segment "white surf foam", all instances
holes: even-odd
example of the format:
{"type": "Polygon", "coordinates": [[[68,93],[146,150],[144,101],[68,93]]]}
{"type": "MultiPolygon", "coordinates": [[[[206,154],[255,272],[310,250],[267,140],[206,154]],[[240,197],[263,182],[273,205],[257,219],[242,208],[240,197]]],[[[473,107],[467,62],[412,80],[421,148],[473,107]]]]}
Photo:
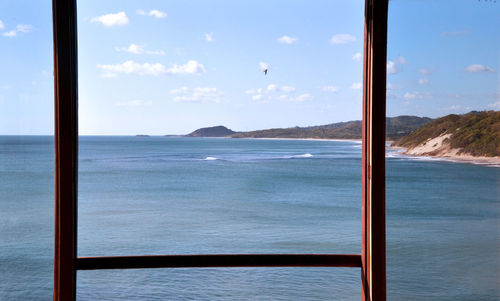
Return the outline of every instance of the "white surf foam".
{"type": "Polygon", "coordinates": [[[217,160],[217,158],[215,157],[211,157],[209,156],[204,159],[202,160],[209,161],[217,160]]]}
{"type": "Polygon", "coordinates": [[[291,157],[292,158],[309,158],[313,157],[313,155],[309,153],[305,153],[307,154],[296,155],[291,157]]]}

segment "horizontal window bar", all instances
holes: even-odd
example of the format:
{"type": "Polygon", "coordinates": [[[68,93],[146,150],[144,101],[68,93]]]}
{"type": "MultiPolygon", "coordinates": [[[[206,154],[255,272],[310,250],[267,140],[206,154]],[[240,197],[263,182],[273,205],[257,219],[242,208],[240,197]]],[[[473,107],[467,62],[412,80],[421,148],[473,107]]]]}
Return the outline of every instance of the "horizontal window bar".
{"type": "Polygon", "coordinates": [[[210,255],[161,255],[139,256],[84,257],[76,258],[76,270],[115,269],[157,268],[204,268],[227,267],[361,267],[361,255],[349,254],[241,254],[212,254],[210,255]]]}

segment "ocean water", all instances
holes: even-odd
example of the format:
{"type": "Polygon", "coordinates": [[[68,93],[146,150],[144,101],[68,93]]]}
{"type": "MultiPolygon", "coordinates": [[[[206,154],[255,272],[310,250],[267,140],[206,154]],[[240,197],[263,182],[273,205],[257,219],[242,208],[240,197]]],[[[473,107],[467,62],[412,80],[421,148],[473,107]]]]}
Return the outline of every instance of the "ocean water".
{"type": "MultiPolygon", "coordinates": [[[[78,256],[118,255],[222,253],[360,253],[361,143],[351,141],[321,141],[141,137],[80,137],[78,256]]],[[[402,157],[390,152],[387,159],[387,287],[389,300],[500,300],[500,168],[402,157]]],[[[86,271],[78,272],[77,297],[81,300],[360,300],[360,271],[355,268],[230,268],[226,269],[163,269],[86,271]]],[[[23,136],[0,136],[0,300],[50,300],[52,295],[53,218],[53,141],[51,137],[23,136]]]]}

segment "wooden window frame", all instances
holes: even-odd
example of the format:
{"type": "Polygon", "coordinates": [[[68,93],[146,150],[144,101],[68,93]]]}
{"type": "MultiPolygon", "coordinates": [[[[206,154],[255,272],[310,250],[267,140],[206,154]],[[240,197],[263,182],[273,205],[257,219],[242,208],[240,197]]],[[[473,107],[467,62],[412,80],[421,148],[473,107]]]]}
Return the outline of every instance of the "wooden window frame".
{"type": "Polygon", "coordinates": [[[148,268],[195,268],[218,267],[350,267],[361,268],[361,300],[386,301],[385,184],[385,134],[387,25],[388,0],[365,0],[363,87],[362,160],[362,227],[361,254],[237,254],[134,256],[104,257],[77,257],[78,135],[78,92],[76,0],[52,0],[53,10],[55,115],[55,238],[54,261],[54,301],[76,300],[76,270],[148,268]]]}

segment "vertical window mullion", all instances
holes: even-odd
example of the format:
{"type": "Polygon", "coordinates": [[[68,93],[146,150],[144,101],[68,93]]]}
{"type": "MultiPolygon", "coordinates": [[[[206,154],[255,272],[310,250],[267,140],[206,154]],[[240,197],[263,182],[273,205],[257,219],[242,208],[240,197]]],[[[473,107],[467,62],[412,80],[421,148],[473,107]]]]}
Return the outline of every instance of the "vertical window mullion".
{"type": "Polygon", "coordinates": [[[385,211],[385,131],[386,97],[386,68],[388,0],[366,0],[365,5],[364,67],[363,74],[363,140],[362,163],[362,267],[362,300],[386,300],[386,266],[385,211]]]}
{"type": "Polygon", "coordinates": [[[77,65],[77,53],[76,0],[53,0],[53,28],[54,50],[55,128],[55,214],[54,279],[54,300],[74,300],[76,296],[77,219],[77,188],[78,136],[77,65]]]}

